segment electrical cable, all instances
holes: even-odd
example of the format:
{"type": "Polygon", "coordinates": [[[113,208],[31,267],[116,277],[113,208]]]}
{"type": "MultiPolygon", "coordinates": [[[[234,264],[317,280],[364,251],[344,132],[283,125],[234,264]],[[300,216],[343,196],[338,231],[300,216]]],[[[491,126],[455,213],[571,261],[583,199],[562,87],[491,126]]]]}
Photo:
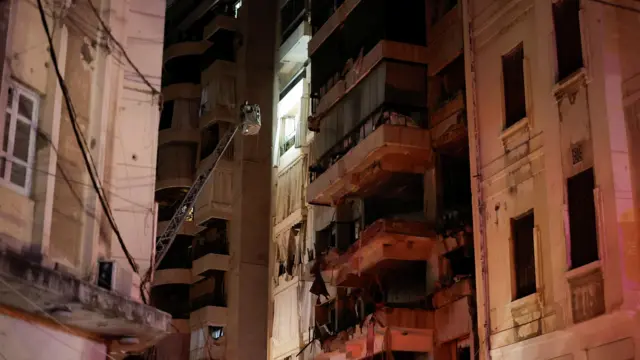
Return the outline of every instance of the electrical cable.
{"type": "Polygon", "coordinates": [[[128,250],[114,220],[110,209],[95,173],[93,164],[88,155],[84,144],[82,135],[80,133],[79,126],[76,119],[76,115],[64,79],[61,74],[55,51],[50,29],[46,20],[46,14],[41,0],[37,0],[38,9],[40,14],[41,21],[46,34],[49,45],[49,52],[56,75],[65,100],[65,103],[74,132],[75,137],[81,151],[84,162],[88,170],[89,176],[100,201],[101,205],[114,232],[123,251],[126,256],[129,263],[135,273],[139,273],[139,268],[133,257],[128,250]]]}
{"type": "Polygon", "coordinates": [[[108,27],[105,23],[100,14],[98,10],[92,2],[92,0],[86,0],[95,16],[99,22],[101,26],[108,36],[111,41],[113,41],[131,67],[132,67],[137,74],[150,89],[153,95],[160,95],[160,93],[148,80],[145,76],[134,63],[129,56],[127,52],[122,45],[113,35],[108,27]]]}

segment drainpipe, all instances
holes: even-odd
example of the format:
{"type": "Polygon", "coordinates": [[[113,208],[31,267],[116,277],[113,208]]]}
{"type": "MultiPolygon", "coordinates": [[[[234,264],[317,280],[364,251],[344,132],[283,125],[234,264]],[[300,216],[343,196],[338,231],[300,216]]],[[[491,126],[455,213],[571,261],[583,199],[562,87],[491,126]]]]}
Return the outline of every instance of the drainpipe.
{"type": "MultiPolygon", "coordinates": [[[[484,343],[476,345],[483,348],[484,356],[485,360],[491,360],[490,347],[490,335],[491,333],[489,288],[487,254],[488,252],[486,238],[485,217],[485,205],[483,200],[482,183],[482,172],[481,165],[479,125],[478,119],[477,104],[475,61],[475,41],[473,37],[472,17],[469,0],[461,0],[463,27],[464,48],[465,60],[465,72],[467,72],[467,110],[468,124],[473,127],[469,132],[469,136],[473,138],[475,157],[475,163],[473,167],[471,176],[476,195],[476,205],[478,209],[478,215],[475,221],[480,249],[481,280],[483,292],[484,330],[485,336],[484,343]]],[[[480,349],[475,350],[477,355],[480,349]]]]}

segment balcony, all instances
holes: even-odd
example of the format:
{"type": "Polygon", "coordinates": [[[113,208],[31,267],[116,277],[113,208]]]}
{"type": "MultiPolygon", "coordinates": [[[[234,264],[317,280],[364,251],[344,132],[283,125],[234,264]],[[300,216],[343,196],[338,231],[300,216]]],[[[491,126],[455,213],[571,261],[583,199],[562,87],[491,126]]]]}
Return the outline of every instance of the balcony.
{"type": "Polygon", "coordinates": [[[200,71],[198,67],[201,55],[207,48],[207,44],[199,41],[193,41],[189,42],[183,42],[172,45],[165,49],[163,56],[163,65],[162,88],[180,84],[189,84],[196,85],[200,83],[200,71]]]}
{"type": "Polygon", "coordinates": [[[203,39],[210,41],[214,41],[216,37],[220,31],[232,32],[236,32],[238,28],[237,19],[233,15],[233,13],[222,13],[217,15],[210,23],[204,27],[203,35],[203,39]]]}
{"type": "Polygon", "coordinates": [[[158,147],[156,178],[156,192],[176,188],[189,188],[192,184],[197,156],[197,143],[172,143],[158,147]]]}
{"type": "Polygon", "coordinates": [[[211,276],[196,283],[191,286],[190,295],[191,310],[190,323],[192,330],[202,328],[208,326],[226,326],[228,314],[225,290],[225,272],[221,271],[217,271],[211,276]]]}
{"type": "Polygon", "coordinates": [[[236,96],[236,63],[220,60],[214,62],[206,69],[202,72],[202,80],[203,88],[201,96],[201,101],[199,127],[202,129],[211,125],[217,122],[227,122],[234,123],[238,121],[238,116],[236,96]]]}
{"type": "Polygon", "coordinates": [[[208,277],[214,274],[218,271],[228,271],[230,265],[229,246],[228,242],[227,221],[223,220],[216,220],[210,222],[207,229],[197,235],[193,242],[192,253],[192,274],[194,278],[201,277],[208,277]]]}
{"type": "Polygon", "coordinates": [[[315,357],[316,360],[361,359],[370,359],[371,355],[367,356],[367,342],[369,330],[373,326],[374,339],[371,350],[372,355],[377,355],[389,350],[393,352],[428,353],[433,351],[435,334],[434,327],[434,313],[426,310],[398,308],[381,308],[366,316],[363,320],[334,333],[322,341],[323,352],[315,357]]]}
{"type": "Polygon", "coordinates": [[[307,189],[307,199],[310,204],[331,205],[339,202],[347,196],[354,195],[363,197],[373,193],[390,180],[393,174],[416,174],[423,173],[430,165],[432,154],[429,131],[421,128],[404,125],[397,125],[401,120],[392,116],[383,124],[377,127],[367,122],[353,132],[343,141],[338,144],[318,160],[311,175],[312,180],[307,189]],[[335,160],[344,151],[345,155],[335,160]]]}
{"type": "MultiPolygon", "coordinates": [[[[194,207],[194,219],[195,223],[201,226],[205,226],[210,221],[214,219],[222,219],[229,220],[231,217],[233,193],[233,162],[226,159],[220,159],[209,180],[205,185],[194,207]]],[[[200,165],[200,171],[208,166],[213,160],[212,154],[202,161],[200,165]]]]}
{"type": "Polygon", "coordinates": [[[312,115],[309,122],[309,129],[313,131],[320,131],[320,124],[326,117],[330,118],[337,110],[332,110],[336,107],[344,107],[343,102],[362,101],[361,94],[349,96],[351,92],[362,93],[365,89],[373,92],[365,104],[370,108],[374,108],[384,102],[393,102],[418,108],[424,104],[426,96],[426,81],[421,81],[426,78],[427,51],[425,47],[397,42],[382,40],[365,55],[358,66],[353,65],[346,73],[343,79],[336,82],[325,91],[320,90],[321,97],[312,101],[312,115]]]}
{"type": "Polygon", "coordinates": [[[429,34],[428,39],[428,52],[429,76],[435,75],[452,61],[462,54],[464,44],[461,5],[456,2],[452,5],[450,0],[440,0],[441,3],[449,2],[444,9],[447,12],[435,18],[427,32],[429,34]]]}
{"type": "MultiPolygon", "coordinates": [[[[312,39],[309,44],[309,55],[312,55],[325,40],[344,23],[349,15],[362,0],[345,0],[339,7],[335,8],[332,0],[328,6],[319,7],[312,12],[312,24],[314,28],[314,34],[312,39]]],[[[312,5],[316,5],[315,1],[312,5]]]]}
{"type": "Polygon", "coordinates": [[[311,25],[306,21],[302,21],[293,29],[286,39],[284,39],[279,49],[279,65],[278,74],[289,75],[284,78],[291,78],[304,64],[308,58],[308,44],[311,38],[311,25]]]}
{"type": "Polygon", "coordinates": [[[159,126],[158,147],[175,143],[193,143],[197,144],[199,141],[198,120],[197,115],[199,115],[192,110],[198,106],[198,99],[180,99],[178,100],[168,100],[163,103],[159,126]]]}
{"type": "Polygon", "coordinates": [[[361,278],[366,278],[381,269],[389,269],[401,266],[404,262],[419,261],[427,261],[431,256],[432,250],[436,243],[436,235],[424,222],[384,219],[380,219],[371,224],[361,233],[360,238],[348,249],[346,253],[340,256],[341,260],[337,268],[336,286],[358,286],[361,282],[361,278]]]}
{"type": "Polygon", "coordinates": [[[362,327],[357,327],[355,331],[346,342],[346,352],[351,354],[350,359],[368,359],[367,352],[367,336],[370,327],[374,327],[373,355],[380,354],[387,350],[420,353],[432,352],[434,345],[434,324],[433,313],[425,310],[420,310],[396,308],[379,309],[374,315],[369,316],[362,327]]]}
{"type": "Polygon", "coordinates": [[[447,101],[439,108],[432,112],[430,120],[431,128],[431,134],[434,148],[443,152],[449,152],[464,148],[467,144],[468,132],[466,118],[466,107],[464,93],[459,91],[454,97],[447,101]]]}
{"type": "Polygon", "coordinates": [[[62,328],[69,327],[79,329],[89,336],[100,338],[106,342],[112,339],[124,337],[137,337],[140,345],[151,346],[170,332],[171,316],[164,312],[108,290],[59,270],[55,270],[51,259],[45,258],[38,252],[36,257],[33,253],[13,249],[11,243],[0,243],[3,250],[0,253],[0,277],[3,283],[0,287],[0,302],[5,314],[35,322],[49,321],[48,317],[55,313],[55,309],[65,309],[69,313],[57,318],[62,328]]]}

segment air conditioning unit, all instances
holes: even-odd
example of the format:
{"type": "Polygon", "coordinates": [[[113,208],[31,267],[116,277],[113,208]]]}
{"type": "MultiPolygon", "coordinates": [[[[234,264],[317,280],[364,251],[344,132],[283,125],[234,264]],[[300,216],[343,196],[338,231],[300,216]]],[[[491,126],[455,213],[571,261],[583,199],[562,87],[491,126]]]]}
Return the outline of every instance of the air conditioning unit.
{"type": "Polygon", "coordinates": [[[134,282],[133,273],[119,265],[117,261],[113,260],[99,260],[98,265],[98,270],[97,285],[102,288],[112,291],[120,295],[128,298],[132,298],[134,282]]]}

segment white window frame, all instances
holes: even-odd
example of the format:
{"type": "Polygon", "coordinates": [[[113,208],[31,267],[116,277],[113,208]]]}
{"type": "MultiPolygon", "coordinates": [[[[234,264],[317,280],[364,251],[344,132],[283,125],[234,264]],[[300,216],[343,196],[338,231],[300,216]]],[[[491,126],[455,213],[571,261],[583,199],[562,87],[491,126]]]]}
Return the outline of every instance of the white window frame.
{"type": "Polygon", "coordinates": [[[40,101],[39,96],[35,93],[13,81],[9,87],[13,90],[12,103],[7,105],[4,115],[0,121],[0,133],[2,133],[2,137],[0,137],[0,156],[5,158],[5,165],[4,174],[0,174],[0,183],[4,186],[26,196],[30,195],[35,157],[36,145],[35,147],[40,101]],[[28,124],[30,128],[28,153],[26,162],[16,157],[13,153],[15,144],[16,126],[18,121],[28,124]],[[11,169],[14,163],[16,163],[26,167],[26,173],[25,186],[23,187],[11,182],[10,178],[11,174],[11,169]],[[32,119],[28,119],[23,116],[18,114],[18,105],[20,97],[25,97],[33,102],[32,119]],[[3,145],[4,132],[8,114],[10,122],[7,147],[6,153],[3,145]]]}
{"type": "MultiPolygon", "coordinates": [[[[288,141],[293,139],[297,136],[297,132],[299,124],[298,125],[299,120],[297,115],[286,115],[281,117],[282,129],[280,141],[280,146],[282,146],[288,141]],[[286,130],[287,121],[293,121],[293,133],[291,137],[287,137],[286,130]]],[[[295,142],[294,144],[291,148],[295,147],[295,142]]]]}

